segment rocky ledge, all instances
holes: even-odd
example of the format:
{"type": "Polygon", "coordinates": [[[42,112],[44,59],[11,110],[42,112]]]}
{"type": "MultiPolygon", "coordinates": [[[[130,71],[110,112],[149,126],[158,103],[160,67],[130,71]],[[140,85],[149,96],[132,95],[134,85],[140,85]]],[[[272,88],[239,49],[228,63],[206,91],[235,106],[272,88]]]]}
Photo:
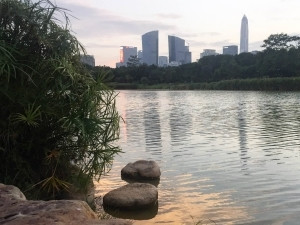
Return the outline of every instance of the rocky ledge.
{"type": "Polygon", "coordinates": [[[108,220],[99,220],[96,214],[91,209],[86,202],[75,200],[64,200],[42,201],[33,201],[27,200],[23,193],[15,186],[0,184],[0,224],[11,225],[33,225],[31,224],[40,225],[44,224],[51,225],[97,225],[128,225],[132,223],[128,221],[114,219],[108,220]]]}

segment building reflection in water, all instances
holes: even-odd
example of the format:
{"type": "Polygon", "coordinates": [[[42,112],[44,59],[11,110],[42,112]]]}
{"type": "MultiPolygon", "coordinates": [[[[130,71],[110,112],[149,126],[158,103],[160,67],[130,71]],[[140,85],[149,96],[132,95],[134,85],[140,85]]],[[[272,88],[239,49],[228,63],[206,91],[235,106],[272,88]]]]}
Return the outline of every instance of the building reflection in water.
{"type": "Polygon", "coordinates": [[[172,146],[176,146],[184,144],[185,143],[183,142],[188,140],[190,135],[192,124],[192,117],[191,113],[186,110],[190,108],[191,107],[185,107],[185,105],[189,105],[188,96],[187,92],[179,92],[173,91],[175,92],[170,92],[170,107],[171,105],[169,120],[170,130],[171,142],[172,146]]]}
{"type": "Polygon", "coordinates": [[[158,109],[160,108],[157,92],[145,92],[142,97],[144,98],[144,104],[142,110],[143,110],[143,114],[144,128],[145,138],[146,150],[153,152],[153,154],[161,154],[162,144],[161,132],[160,117],[158,109]]]}
{"type": "Polygon", "coordinates": [[[249,157],[248,156],[247,137],[247,131],[246,112],[245,103],[239,102],[238,105],[238,113],[237,117],[238,123],[239,139],[240,151],[240,159],[242,166],[242,170],[247,172],[248,168],[247,162],[249,157]]]}
{"type": "Polygon", "coordinates": [[[125,93],[121,92],[119,93],[118,94],[117,99],[118,105],[117,103],[118,109],[119,115],[120,115],[122,119],[121,118],[120,125],[120,131],[121,135],[125,142],[127,141],[127,128],[126,123],[127,115],[126,111],[127,99],[125,95],[125,93]]]}

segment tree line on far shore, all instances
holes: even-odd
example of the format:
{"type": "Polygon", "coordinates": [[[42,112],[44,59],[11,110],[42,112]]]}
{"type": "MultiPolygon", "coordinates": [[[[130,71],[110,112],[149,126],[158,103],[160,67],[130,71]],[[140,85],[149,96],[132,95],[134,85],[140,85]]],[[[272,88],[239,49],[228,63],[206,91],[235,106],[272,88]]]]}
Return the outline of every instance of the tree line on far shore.
{"type": "MultiPolygon", "coordinates": [[[[289,79],[300,76],[300,37],[296,36],[291,36],[283,33],[270,35],[265,41],[262,46],[264,50],[256,54],[250,53],[242,53],[238,55],[225,55],[207,56],[202,58],[197,62],[183,65],[176,67],[165,67],[149,66],[145,64],[139,64],[139,61],[133,58],[126,67],[122,67],[111,69],[108,67],[98,67],[92,68],[95,74],[101,71],[106,71],[109,75],[111,82],[115,83],[117,88],[124,86],[128,88],[157,86],[167,87],[167,85],[189,84],[189,89],[194,89],[191,84],[200,83],[195,89],[205,89],[215,87],[212,83],[228,81],[226,82],[241,80],[256,80],[266,81],[266,79],[276,79],[276,84],[280,79],[281,83],[286,81],[280,78],[284,78],[289,79]],[[211,84],[205,86],[202,83],[211,84]]],[[[232,89],[244,89],[248,86],[244,84],[245,88],[239,87],[232,89]]]]}

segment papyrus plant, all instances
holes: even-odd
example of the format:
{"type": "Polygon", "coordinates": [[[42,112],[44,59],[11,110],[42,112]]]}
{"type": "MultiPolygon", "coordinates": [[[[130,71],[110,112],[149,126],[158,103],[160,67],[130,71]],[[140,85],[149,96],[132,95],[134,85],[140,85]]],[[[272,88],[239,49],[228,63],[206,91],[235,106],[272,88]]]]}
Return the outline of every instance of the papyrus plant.
{"type": "Polygon", "coordinates": [[[67,189],[75,182],[85,184],[81,179],[98,178],[112,162],[114,155],[121,151],[115,143],[119,136],[119,115],[116,109],[115,102],[116,93],[108,88],[103,82],[106,74],[98,74],[97,78],[92,77],[80,61],[80,54],[84,54],[85,50],[69,29],[69,21],[65,10],[59,8],[47,0],[40,1],[22,0],[0,0],[0,182],[17,185],[23,189],[30,190],[34,193],[42,193],[46,199],[50,195],[56,197],[63,190],[67,189]]]}

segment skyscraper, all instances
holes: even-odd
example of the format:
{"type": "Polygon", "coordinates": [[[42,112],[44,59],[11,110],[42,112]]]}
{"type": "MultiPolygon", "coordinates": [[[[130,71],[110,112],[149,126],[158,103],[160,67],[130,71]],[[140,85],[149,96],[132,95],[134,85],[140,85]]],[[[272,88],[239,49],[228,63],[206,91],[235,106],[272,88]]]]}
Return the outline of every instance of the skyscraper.
{"type": "Polygon", "coordinates": [[[125,66],[127,66],[128,60],[131,56],[137,56],[137,47],[125,46],[121,46],[120,49],[120,62],[116,63],[116,67],[125,66]]]}
{"type": "Polygon", "coordinates": [[[169,35],[168,37],[169,51],[169,62],[177,62],[181,64],[191,63],[191,52],[189,52],[189,46],[186,46],[185,44],[185,40],[178,37],[169,35]]]}
{"type": "Polygon", "coordinates": [[[142,34],[142,43],[143,59],[143,63],[145,63],[148,65],[158,65],[158,31],[152,31],[147,33],[146,32],[143,36],[142,34]]]}
{"type": "Polygon", "coordinates": [[[159,56],[159,62],[158,66],[161,67],[166,67],[168,64],[168,57],[166,56],[159,56]]]}
{"type": "Polygon", "coordinates": [[[87,64],[94,67],[95,65],[95,59],[93,55],[80,55],[80,61],[85,64],[87,64]]]}
{"type": "Polygon", "coordinates": [[[242,19],[241,25],[240,40],[240,53],[247,52],[248,52],[248,20],[246,16],[244,15],[242,19]]]}
{"type": "Polygon", "coordinates": [[[223,55],[237,55],[238,53],[238,46],[236,45],[231,45],[229,46],[223,46],[223,55]]]}
{"type": "Polygon", "coordinates": [[[142,50],[139,50],[137,54],[138,58],[140,59],[140,63],[143,63],[143,54],[142,50]]]}
{"type": "Polygon", "coordinates": [[[211,56],[218,55],[218,54],[215,49],[203,49],[203,51],[204,52],[200,53],[200,58],[202,58],[206,56],[211,56]]]}
{"type": "Polygon", "coordinates": [[[128,59],[132,56],[137,56],[137,47],[125,46],[121,46],[120,49],[120,62],[125,64],[126,65],[128,61],[128,59]]]}

